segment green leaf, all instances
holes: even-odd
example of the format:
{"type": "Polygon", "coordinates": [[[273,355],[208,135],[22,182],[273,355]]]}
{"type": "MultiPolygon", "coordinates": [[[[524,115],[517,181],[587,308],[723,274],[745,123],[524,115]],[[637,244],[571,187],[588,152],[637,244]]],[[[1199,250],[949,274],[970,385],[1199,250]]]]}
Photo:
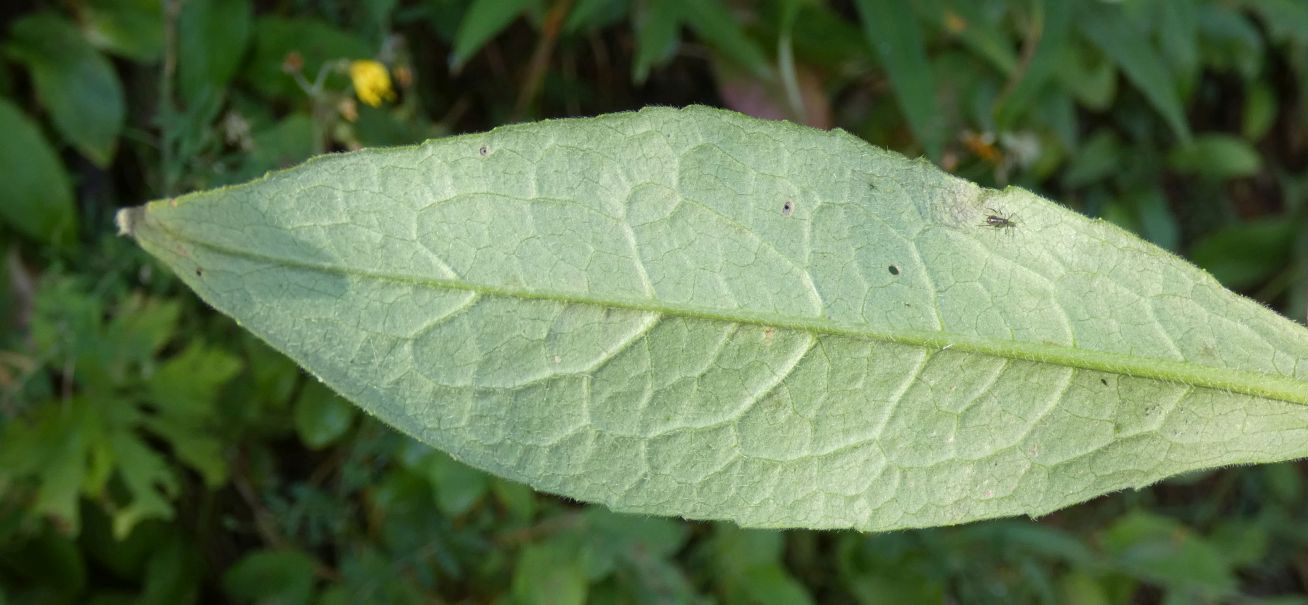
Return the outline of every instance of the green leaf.
{"type": "Polygon", "coordinates": [[[164,36],[163,3],[156,0],[89,0],[79,4],[82,28],[88,40],[97,47],[137,61],[152,62],[158,59],[163,49],[164,36]]]}
{"type": "Polygon", "coordinates": [[[199,547],[193,539],[175,533],[168,536],[152,554],[143,575],[144,584],[140,598],[137,602],[143,605],[166,605],[196,602],[200,588],[199,582],[203,563],[200,553],[199,547]]]}
{"type": "Polygon", "coordinates": [[[1168,587],[1215,596],[1232,592],[1236,586],[1236,581],[1224,557],[1214,546],[1176,521],[1144,512],[1132,512],[1119,520],[1103,535],[1104,549],[1117,559],[1119,566],[1130,573],[1168,587]]]}
{"type": "Polygon", "coordinates": [[[1080,538],[1055,527],[1018,521],[998,521],[990,523],[977,524],[960,531],[960,536],[966,539],[962,542],[970,547],[994,552],[998,555],[1006,551],[1021,552],[1022,556],[1037,555],[1061,560],[1074,567],[1084,568],[1096,566],[1096,556],[1080,538]]]}
{"type": "Polygon", "coordinates": [[[843,71],[847,73],[860,73],[869,69],[875,62],[874,52],[857,25],[835,13],[830,7],[820,3],[800,1],[797,14],[794,19],[791,35],[795,52],[800,62],[833,71],[843,71]]]}
{"type": "Polygon", "coordinates": [[[0,143],[0,166],[6,166],[5,186],[0,187],[0,217],[19,232],[38,241],[51,244],[58,249],[66,249],[76,241],[76,223],[72,189],[62,163],[37,126],[6,100],[0,99],[0,131],[5,134],[0,143]]]}
{"type": "Polygon", "coordinates": [[[1037,44],[1018,81],[1001,96],[995,107],[996,122],[1003,128],[1011,126],[1036,100],[1056,71],[1063,58],[1064,50],[1067,46],[1067,32],[1070,19],[1071,3],[1061,0],[1041,0],[1034,4],[1039,25],[1039,36],[1037,44]]]}
{"type": "Polygon", "coordinates": [[[457,71],[488,42],[505,29],[529,8],[538,4],[540,0],[473,0],[460,23],[449,59],[449,63],[452,69],[457,71]]]}
{"type": "Polygon", "coordinates": [[[1061,577],[1059,581],[1059,596],[1062,602],[1071,605],[1108,605],[1113,602],[1108,596],[1103,586],[1091,573],[1074,568],[1061,577]]]}
{"type": "Polygon", "coordinates": [[[108,391],[126,379],[126,374],[132,361],[117,355],[135,348],[134,344],[140,343],[116,342],[106,339],[102,323],[104,302],[70,280],[62,284],[52,283],[37,292],[38,320],[34,322],[32,332],[43,349],[59,355],[76,365],[78,371],[74,377],[78,385],[91,391],[108,391]]]}
{"type": "Polygon", "coordinates": [[[753,77],[761,79],[770,79],[775,76],[766,55],[756,42],[748,37],[737,20],[720,0],[677,0],[686,25],[690,27],[701,40],[747,70],[753,77]]]}
{"type": "MultiPolygon", "coordinates": [[[[117,305],[112,318],[106,326],[91,336],[99,341],[107,351],[105,356],[125,363],[145,363],[152,359],[174,334],[182,307],[176,300],[163,300],[134,296],[117,305]]],[[[82,296],[93,296],[93,294],[83,291],[76,294],[82,296]]],[[[51,295],[60,296],[57,291],[51,295]]]]}
{"type": "Polygon", "coordinates": [[[1245,520],[1234,519],[1223,521],[1213,529],[1209,540],[1229,566],[1234,568],[1245,567],[1255,567],[1268,555],[1270,536],[1266,523],[1262,523],[1245,520]]]}
{"type": "Polygon", "coordinates": [[[1009,124],[1034,102],[1039,93],[1054,73],[1063,56],[1063,50],[1066,45],[1070,8],[1070,3],[1057,0],[1041,0],[1033,5],[1035,19],[1039,27],[1037,36],[1035,49],[1020,74],[1021,78],[1003,96],[996,109],[996,116],[1001,124],[1009,124]]]}
{"type": "MultiPolygon", "coordinates": [[[[247,334],[242,340],[242,356],[247,362],[247,376],[233,383],[232,387],[241,389],[241,399],[246,401],[243,411],[247,420],[256,421],[260,415],[269,411],[284,411],[292,404],[290,399],[301,380],[301,375],[296,369],[294,362],[266,345],[263,341],[247,334]]],[[[285,430],[285,421],[275,420],[276,430],[285,430]]]]}
{"type": "Polygon", "coordinates": [[[1080,17],[1079,30],[1107,56],[1113,60],[1131,82],[1137,88],[1162,116],[1180,140],[1185,141],[1189,139],[1190,133],[1179,91],[1179,86],[1160,55],[1148,42],[1148,37],[1141,32],[1123,15],[1121,7],[1097,3],[1092,10],[1086,10],[1080,17]]]}
{"type": "Polygon", "coordinates": [[[900,532],[869,536],[846,533],[837,538],[835,557],[842,583],[863,604],[873,605],[883,603],[939,603],[945,601],[945,583],[939,581],[936,557],[921,556],[919,539],[914,533],[900,532]]]}
{"type": "Polygon", "coordinates": [[[1245,139],[1251,141],[1257,141],[1267,134],[1275,122],[1278,111],[1278,100],[1276,94],[1271,86],[1261,81],[1255,81],[1248,85],[1242,113],[1241,135],[1245,139]]]}
{"type": "Polygon", "coordinates": [[[667,519],[616,514],[599,508],[588,508],[583,515],[584,521],[576,530],[583,542],[582,547],[587,566],[587,575],[592,580],[598,580],[609,576],[622,566],[643,565],[650,561],[670,558],[685,545],[688,535],[686,526],[667,519]]]}
{"type": "Polygon", "coordinates": [[[644,83],[648,76],[651,68],[663,64],[672,57],[679,43],[680,28],[683,17],[681,2],[666,2],[664,3],[646,3],[639,6],[632,13],[632,27],[636,35],[636,48],[633,63],[633,81],[638,84],[644,83]]]}
{"type": "Polygon", "coordinates": [[[441,452],[433,452],[422,465],[425,476],[431,481],[437,506],[446,516],[457,517],[467,512],[485,496],[489,488],[489,477],[480,471],[453,459],[441,452]]]}
{"type": "Polygon", "coordinates": [[[319,449],[333,443],[346,433],[352,425],[355,415],[355,408],[319,382],[314,381],[306,384],[296,401],[294,411],[294,422],[296,431],[303,443],[312,449],[319,449]]]}
{"type": "Polygon", "coordinates": [[[733,576],[739,576],[753,568],[778,565],[781,561],[785,544],[785,538],[782,532],[744,529],[723,524],[715,526],[713,536],[706,544],[715,566],[716,577],[721,579],[733,576]]]}
{"type": "Polygon", "coordinates": [[[1296,234],[1300,233],[1293,222],[1283,217],[1230,225],[1196,242],[1190,252],[1190,257],[1197,264],[1213,274],[1221,282],[1231,288],[1246,288],[1258,285],[1277,272],[1283,270],[1291,257],[1296,234]]]}
{"type": "Polygon", "coordinates": [[[147,395],[158,408],[168,414],[191,420],[198,420],[210,415],[219,388],[241,370],[241,361],[234,356],[219,349],[210,347],[199,341],[193,341],[183,352],[165,361],[150,378],[147,385],[147,395]]]}
{"type": "Polygon", "coordinates": [[[562,28],[563,34],[572,34],[584,30],[592,30],[607,26],[620,19],[627,14],[628,8],[626,4],[628,0],[577,0],[574,7],[570,10],[562,28]]]}
{"type": "Polygon", "coordinates": [[[185,532],[185,528],[174,528],[163,522],[142,524],[121,541],[113,536],[107,512],[97,507],[88,507],[86,518],[78,536],[79,544],[92,564],[119,577],[133,577],[142,575],[149,560],[159,555],[166,541],[180,532],[185,532]]]}
{"type": "Polygon", "coordinates": [[[18,544],[10,542],[0,549],[0,568],[6,571],[5,588],[28,589],[21,592],[15,591],[14,603],[21,605],[49,602],[64,603],[78,602],[76,597],[86,589],[88,570],[81,550],[72,538],[59,534],[55,528],[46,525],[34,539],[21,542],[21,548],[15,548],[18,544]],[[19,582],[14,582],[8,578],[15,578],[19,582]]]}
{"type": "Polygon", "coordinates": [[[392,19],[401,0],[365,0],[358,4],[356,15],[351,22],[351,29],[357,33],[362,33],[370,43],[380,46],[385,43],[386,38],[390,35],[392,19]]]}
{"type": "Polygon", "coordinates": [[[169,500],[175,496],[179,486],[176,478],[164,459],[129,430],[117,430],[107,436],[108,447],[116,460],[118,473],[126,490],[129,500],[127,504],[113,512],[113,534],[118,540],[124,539],[139,522],[152,518],[171,519],[174,512],[169,500]]]}
{"type": "Polygon", "coordinates": [[[1002,75],[1009,76],[1017,69],[1019,60],[1012,41],[1000,28],[995,19],[986,17],[977,3],[967,0],[930,0],[913,3],[913,7],[921,17],[933,20],[937,28],[952,36],[956,36],[976,54],[987,61],[1002,75]]]}
{"type": "Polygon", "coordinates": [[[1296,42],[1300,44],[1308,45],[1308,6],[1298,0],[1241,0],[1238,4],[1247,8],[1257,13],[1270,33],[1272,38],[1279,42],[1296,42]]]}
{"type": "Polygon", "coordinates": [[[1159,189],[1151,188],[1133,193],[1127,198],[1138,214],[1141,235],[1156,245],[1169,250],[1176,250],[1180,242],[1180,229],[1164,192],[1159,189]]]}
{"type": "Polygon", "coordinates": [[[253,149],[243,159],[243,165],[238,172],[242,180],[252,178],[273,169],[286,167],[302,161],[310,157],[315,147],[315,126],[312,117],[305,113],[293,113],[275,124],[254,134],[252,139],[253,149]]]}
{"type": "Polygon", "coordinates": [[[555,541],[538,544],[531,544],[523,549],[515,566],[511,589],[515,604],[526,605],[581,605],[586,603],[588,586],[575,549],[555,541]]]}
{"type": "Polygon", "coordinates": [[[1297,464],[1291,462],[1263,466],[1262,477],[1266,484],[1268,493],[1272,496],[1271,501],[1280,505],[1293,505],[1301,500],[1304,489],[1304,479],[1300,473],[1297,464]]]}
{"type": "Polygon", "coordinates": [[[491,482],[490,489],[498,503],[513,521],[529,521],[534,517],[537,511],[537,503],[535,494],[530,487],[520,483],[501,479],[496,479],[491,482]]]}
{"type": "Polygon", "coordinates": [[[1234,136],[1221,134],[1204,134],[1173,150],[1168,157],[1169,165],[1177,172],[1219,180],[1251,176],[1261,171],[1261,160],[1257,151],[1246,141],[1234,136]]]}
{"type": "Polygon", "coordinates": [[[1251,18],[1238,8],[1210,2],[1198,5],[1198,21],[1201,37],[1200,49],[1205,66],[1219,70],[1234,70],[1245,80],[1253,79],[1261,71],[1263,60],[1263,37],[1251,18]]]}
{"type": "Polygon", "coordinates": [[[86,41],[74,25],[59,17],[44,12],[22,18],[12,25],[5,48],[6,54],[27,66],[41,102],[50,113],[55,128],[83,154],[98,166],[106,166],[112,161],[125,117],[124,93],[111,64],[86,41]]]}
{"type": "Polygon", "coordinates": [[[813,602],[804,587],[784,569],[781,561],[785,538],[780,532],[745,530],[723,525],[716,528],[716,533],[709,544],[716,569],[713,575],[727,602],[755,605],[803,605],[813,602]]]}
{"type": "Polygon", "coordinates": [[[222,588],[230,598],[239,603],[251,603],[287,605],[307,604],[312,596],[316,563],[313,558],[302,552],[291,550],[268,550],[257,551],[244,557],[225,572],[222,577],[222,588]]]}
{"type": "Polygon", "coordinates": [[[857,0],[857,5],[868,41],[876,49],[888,76],[900,108],[916,138],[926,151],[928,157],[938,159],[944,147],[945,130],[942,118],[943,112],[937,103],[934,77],[932,67],[927,58],[920,28],[915,15],[901,4],[890,0],[857,0]]]}
{"type": "Polygon", "coordinates": [[[1187,470],[1302,457],[1308,448],[1308,330],[1224,289],[1206,273],[1114,227],[1087,219],[1020,189],[987,190],[851,137],[694,106],[520,125],[402,148],[325,156],[249,184],[165,200],[119,213],[119,225],[205,299],[369,412],[462,461],[543,490],[632,512],[733,520],[748,526],[847,527],[874,530],[958,523],[988,517],[1045,513],[1110,491],[1142,486],[1187,470]],[[996,213],[1013,220],[1005,230],[986,225],[996,213]]]}
{"type": "Polygon", "coordinates": [[[202,97],[221,95],[235,75],[247,48],[252,27],[252,7],[249,0],[188,0],[182,4],[178,24],[177,75],[179,96],[189,104],[197,103],[202,97]]]}
{"type": "Polygon", "coordinates": [[[0,468],[4,468],[8,478],[28,477],[37,480],[35,499],[31,505],[32,511],[50,518],[75,534],[81,525],[78,502],[81,488],[87,477],[89,442],[93,440],[95,431],[94,420],[81,413],[86,407],[83,400],[75,399],[64,405],[48,405],[40,407],[29,421],[8,423],[0,449],[0,468]]]}
{"type": "Polygon", "coordinates": [[[1175,75],[1181,90],[1188,92],[1192,90],[1200,67],[1200,37],[1198,33],[1198,0],[1178,0],[1156,3],[1153,7],[1157,13],[1155,17],[1158,43],[1171,71],[1175,75]]]}
{"type": "Polygon", "coordinates": [[[597,508],[590,508],[584,514],[585,520],[584,533],[590,543],[588,547],[600,558],[606,560],[635,555],[663,558],[673,557],[685,544],[688,538],[688,527],[665,519],[616,514],[597,508]]]}
{"type": "MultiPolygon", "coordinates": [[[[396,557],[388,553],[380,553],[370,542],[366,542],[340,555],[342,560],[340,565],[342,580],[326,590],[318,603],[324,605],[332,603],[324,598],[334,592],[336,596],[344,598],[340,605],[352,605],[362,603],[393,603],[399,605],[425,605],[432,601],[433,593],[420,590],[413,576],[429,572],[412,573],[413,565],[398,562],[396,557]],[[400,564],[406,565],[409,569],[397,568],[400,564]]],[[[432,548],[432,542],[426,541],[422,546],[432,548]]]]}
{"type": "Polygon", "coordinates": [[[146,417],[142,422],[152,432],[170,444],[178,460],[188,465],[199,473],[208,487],[217,488],[225,484],[228,476],[228,464],[223,442],[210,432],[212,428],[174,416],[165,415],[146,417]]]}
{"type": "Polygon", "coordinates": [[[1055,77],[1063,88],[1072,94],[1080,104],[1095,111],[1107,111],[1116,95],[1118,73],[1114,63],[1095,53],[1089,52],[1080,44],[1065,44],[1061,45],[1061,56],[1055,77]]]}
{"type": "Polygon", "coordinates": [[[220,487],[227,479],[227,462],[222,443],[211,433],[216,417],[214,403],[221,387],[238,373],[242,366],[240,359],[222,350],[210,347],[199,341],[194,341],[185,350],[164,362],[147,380],[144,393],[158,413],[144,421],[149,429],[170,444],[179,459],[200,472],[209,487],[220,487]]]}
{"type": "Polygon", "coordinates": [[[1063,186],[1069,188],[1077,188],[1103,180],[1115,174],[1127,156],[1117,135],[1111,129],[1100,129],[1087,141],[1071,160],[1062,179],[1063,186]]]}
{"type": "Polygon", "coordinates": [[[755,605],[808,605],[814,602],[804,586],[779,565],[770,565],[752,568],[746,571],[731,594],[735,595],[731,602],[755,605]]]}

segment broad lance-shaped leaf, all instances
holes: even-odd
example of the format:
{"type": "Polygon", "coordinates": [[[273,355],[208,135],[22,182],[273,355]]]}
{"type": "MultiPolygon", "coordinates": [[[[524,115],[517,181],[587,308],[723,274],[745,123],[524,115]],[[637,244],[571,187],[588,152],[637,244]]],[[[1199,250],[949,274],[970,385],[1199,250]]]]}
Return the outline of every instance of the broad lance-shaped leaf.
{"type": "Polygon", "coordinates": [[[119,224],[205,298],[372,414],[465,462],[545,490],[627,511],[738,521],[742,525],[886,530],[1047,511],[1192,469],[1295,458],[1308,454],[1308,330],[1220,287],[1208,274],[1108,224],[1090,220],[1019,189],[987,190],[836,131],[826,132],[704,108],[656,109],[584,119],[534,123],[392,149],[325,156],[245,185],[194,194],[123,211],[119,224]]]}

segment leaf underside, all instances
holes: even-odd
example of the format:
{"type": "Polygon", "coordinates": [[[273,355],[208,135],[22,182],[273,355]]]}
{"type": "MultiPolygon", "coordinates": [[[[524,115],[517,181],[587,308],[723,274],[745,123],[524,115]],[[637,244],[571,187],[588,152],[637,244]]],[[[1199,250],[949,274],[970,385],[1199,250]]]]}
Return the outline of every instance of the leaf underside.
{"type": "Polygon", "coordinates": [[[698,106],[534,123],[399,148],[325,156],[250,183],[123,210],[118,223],[206,299],[373,415],[461,460],[543,490],[628,511],[734,521],[749,526],[890,530],[1051,511],[1092,497],[1194,469],[1296,458],[1308,454],[1308,330],[1220,287],[1203,271],[1108,224],[1084,218],[1021,189],[987,190],[836,131],[824,132],[698,106]]]}

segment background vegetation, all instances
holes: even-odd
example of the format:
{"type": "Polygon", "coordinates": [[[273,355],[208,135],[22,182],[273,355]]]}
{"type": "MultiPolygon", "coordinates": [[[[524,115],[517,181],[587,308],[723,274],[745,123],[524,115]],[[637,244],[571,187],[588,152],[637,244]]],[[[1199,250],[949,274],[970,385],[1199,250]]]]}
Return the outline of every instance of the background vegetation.
{"type": "Polygon", "coordinates": [[[732,526],[624,516],[546,496],[470,469],[369,419],[195,297],[110,227],[119,206],[244,180],[319,153],[416,141],[516,121],[698,102],[849,131],[986,185],[1017,184],[1128,229],[1205,267],[1229,286],[1303,322],[1308,292],[1308,4],[1299,0],[932,0],[928,1],[684,0],[47,0],[0,4],[0,436],[0,603],[487,603],[1269,602],[1308,603],[1308,502],[1302,463],[1220,470],[1104,498],[1043,518],[889,534],[745,531],[732,526]]]}

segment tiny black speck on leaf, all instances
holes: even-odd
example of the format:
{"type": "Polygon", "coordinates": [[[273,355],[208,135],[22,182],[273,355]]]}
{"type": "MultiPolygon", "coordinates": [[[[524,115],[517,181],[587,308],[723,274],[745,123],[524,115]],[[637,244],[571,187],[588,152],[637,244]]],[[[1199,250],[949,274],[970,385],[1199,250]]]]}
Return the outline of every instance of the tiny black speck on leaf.
{"type": "Polygon", "coordinates": [[[1103,386],[1108,386],[1108,383],[1106,379],[1102,378],[1101,377],[1100,381],[1103,386]]]}
{"type": "Polygon", "coordinates": [[[479,149],[479,154],[484,157],[488,155],[489,151],[488,147],[486,145],[482,145],[479,149]]]}
{"type": "Polygon", "coordinates": [[[203,271],[201,268],[197,267],[195,269],[195,274],[198,278],[199,277],[203,275],[203,271]]]}
{"type": "Polygon", "coordinates": [[[890,265],[888,269],[891,275],[899,275],[900,273],[900,269],[895,265],[890,265]]]}
{"type": "Polygon", "coordinates": [[[794,208],[794,204],[792,200],[787,200],[782,207],[782,216],[790,216],[793,212],[794,208]]]}

